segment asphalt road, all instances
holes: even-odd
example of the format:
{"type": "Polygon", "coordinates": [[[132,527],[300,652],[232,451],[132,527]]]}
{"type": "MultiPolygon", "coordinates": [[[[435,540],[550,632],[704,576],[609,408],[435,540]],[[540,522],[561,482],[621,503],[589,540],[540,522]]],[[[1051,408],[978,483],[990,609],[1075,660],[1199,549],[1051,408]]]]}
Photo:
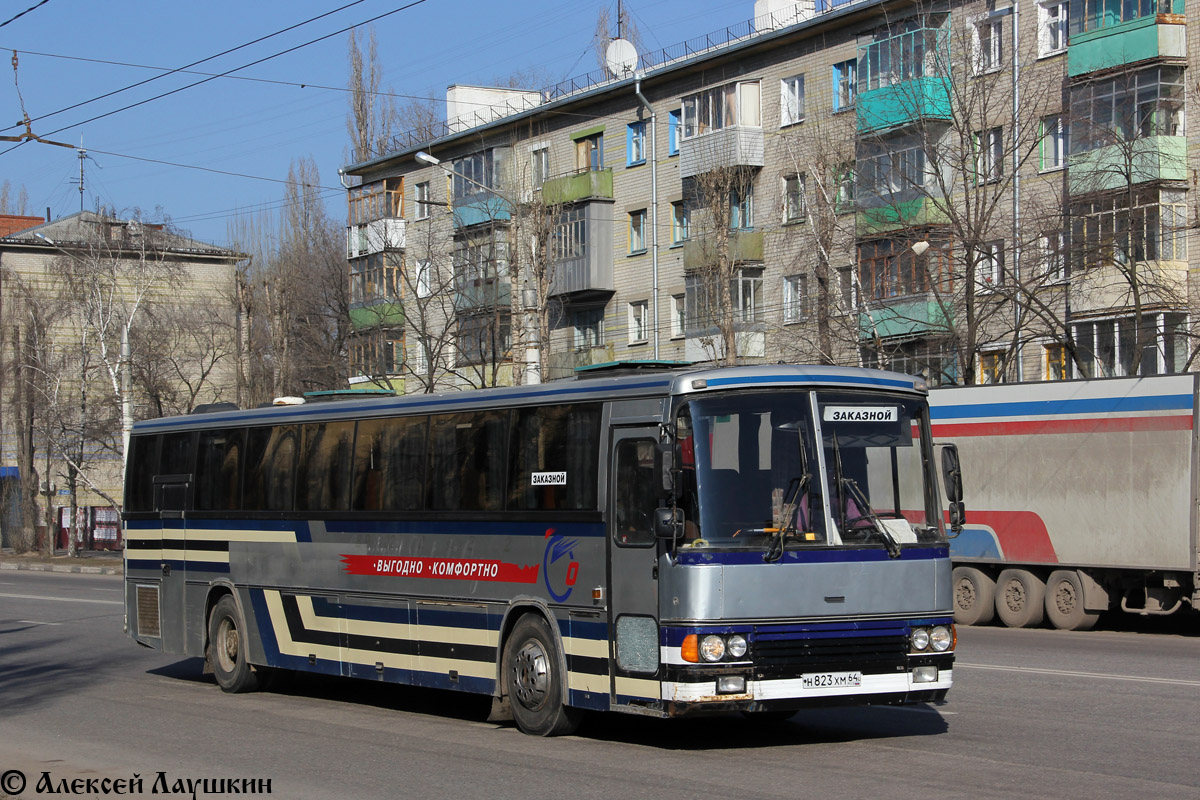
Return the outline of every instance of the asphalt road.
{"type": "Polygon", "coordinates": [[[121,578],[0,571],[0,773],[19,769],[27,778],[23,798],[39,797],[35,786],[43,771],[55,778],[128,778],[139,773],[147,795],[160,771],[172,786],[178,778],[266,778],[277,798],[558,798],[577,800],[628,798],[897,798],[975,797],[1200,798],[1196,721],[1200,719],[1200,619],[1083,633],[993,628],[961,628],[955,686],[946,705],[908,709],[826,709],[800,713],[784,724],[760,725],[735,717],[666,721],[611,715],[591,719],[579,735],[544,741],[486,721],[487,703],[477,698],[361,682],[301,677],[279,691],[236,696],[223,694],[202,672],[199,659],[178,659],[138,647],[121,633],[121,578]]]}

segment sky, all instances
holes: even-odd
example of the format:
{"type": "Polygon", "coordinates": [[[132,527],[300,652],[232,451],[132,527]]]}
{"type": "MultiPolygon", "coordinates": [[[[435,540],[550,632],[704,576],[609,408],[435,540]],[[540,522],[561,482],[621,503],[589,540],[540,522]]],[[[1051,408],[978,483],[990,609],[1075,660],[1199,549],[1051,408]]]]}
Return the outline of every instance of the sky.
{"type": "MultiPolygon", "coordinates": [[[[302,157],[315,160],[331,217],[345,219],[345,201],[336,170],[348,161],[348,28],[371,23],[379,44],[383,88],[399,95],[443,97],[450,83],[492,84],[516,72],[534,72],[558,81],[597,69],[593,40],[598,15],[606,5],[615,16],[616,0],[357,0],[208,0],[204,2],[109,0],[3,0],[0,4],[0,49],[17,52],[18,72],[0,75],[0,136],[23,134],[22,98],[35,135],[72,146],[68,149],[37,142],[0,142],[0,182],[9,181],[13,202],[22,186],[28,195],[27,214],[57,218],[102,204],[127,216],[136,208],[147,218],[162,214],[201,241],[227,244],[229,222],[245,215],[279,210],[290,163],[302,157]],[[78,147],[86,150],[82,199],[78,147]]],[[[752,18],[753,0],[629,0],[625,5],[648,50],[657,50],[752,18]]]]}

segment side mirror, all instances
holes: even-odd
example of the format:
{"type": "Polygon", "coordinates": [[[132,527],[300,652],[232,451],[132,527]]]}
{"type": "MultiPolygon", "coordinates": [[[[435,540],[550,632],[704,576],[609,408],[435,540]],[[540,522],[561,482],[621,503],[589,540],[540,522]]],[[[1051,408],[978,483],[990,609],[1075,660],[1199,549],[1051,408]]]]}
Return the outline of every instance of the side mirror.
{"type": "Polygon", "coordinates": [[[654,511],[654,531],[657,538],[675,541],[683,534],[683,513],[679,508],[659,507],[654,511]]]}
{"type": "Polygon", "coordinates": [[[942,445],[941,459],[944,482],[947,498],[951,504],[961,504],[963,497],[963,492],[961,470],[959,456],[956,445],[952,444],[942,445]]]}
{"type": "Polygon", "coordinates": [[[958,534],[962,529],[965,522],[965,507],[963,501],[951,502],[949,508],[949,519],[950,527],[953,533],[958,534]]]}

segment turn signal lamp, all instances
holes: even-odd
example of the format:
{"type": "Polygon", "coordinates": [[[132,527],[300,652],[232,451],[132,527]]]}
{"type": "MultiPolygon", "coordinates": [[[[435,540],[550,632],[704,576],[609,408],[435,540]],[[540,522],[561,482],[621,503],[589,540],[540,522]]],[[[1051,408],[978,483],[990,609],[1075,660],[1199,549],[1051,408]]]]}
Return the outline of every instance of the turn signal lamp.
{"type": "Polygon", "coordinates": [[[697,634],[689,634],[684,639],[681,645],[681,658],[685,661],[695,663],[699,663],[700,659],[699,655],[698,638],[697,634]]]}

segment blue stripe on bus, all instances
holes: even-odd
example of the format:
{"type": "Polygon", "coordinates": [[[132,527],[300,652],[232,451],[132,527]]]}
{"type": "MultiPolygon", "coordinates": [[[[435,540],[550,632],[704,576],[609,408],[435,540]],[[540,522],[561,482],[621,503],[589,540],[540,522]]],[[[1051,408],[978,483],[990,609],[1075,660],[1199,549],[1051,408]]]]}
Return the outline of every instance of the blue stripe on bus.
{"type": "Polygon", "coordinates": [[[902,388],[912,390],[915,384],[911,381],[860,376],[823,374],[800,375],[772,375],[707,379],[708,387],[727,385],[775,383],[785,383],[793,385],[827,382],[847,384],[872,385],[902,388]]]}
{"type": "Polygon", "coordinates": [[[1191,410],[1193,402],[1192,394],[1123,397],[1083,398],[1043,401],[947,405],[935,405],[930,408],[932,420],[990,417],[1008,417],[1144,411],[1175,410],[1191,410]]]}
{"type": "Polygon", "coordinates": [[[600,641],[606,641],[608,637],[608,627],[606,622],[587,622],[569,618],[556,620],[561,636],[600,641]]]}
{"type": "MultiPolygon", "coordinates": [[[[783,559],[775,564],[802,563],[851,563],[889,560],[889,555],[884,548],[850,549],[821,548],[817,549],[798,549],[785,551],[783,559]]],[[[763,564],[763,550],[716,551],[706,548],[680,548],[677,552],[677,563],[681,565],[716,565],[763,564]]],[[[899,560],[932,560],[949,558],[949,546],[936,547],[902,548],[899,560]]]]}
{"type": "MultiPolygon", "coordinates": [[[[612,393],[612,388],[607,386],[580,386],[575,387],[490,395],[484,398],[465,399],[461,396],[443,396],[428,400],[406,401],[393,406],[397,415],[403,415],[410,409],[454,405],[464,406],[464,410],[482,410],[476,404],[480,402],[489,403],[497,401],[589,394],[607,395],[612,393]]],[[[345,417],[361,417],[362,412],[375,412],[383,409],[394,410],[387,401],[380,401],[380,405],[350,409],[339,414],[327,404],[299,406],[288,406],[274,414],[264,413],[265,409],[256,409],[256,413],[240,413],[228,412],[229,416],[222,415],[218,420],[223,423],[276,420],[284,422],[293,418],[314,416],[345,417]]],[[[135,424],[135,429],[140,432],[150,429],[167,427],[190,426],[196,423],[196,418],[188,417],[186,424],[178,417],[166,417],[160,419],[140,421],[135,424]]],[[[661,379],[616,387],[622,392],[640,389],[669,387],[674,376],[661,379]]]]}

